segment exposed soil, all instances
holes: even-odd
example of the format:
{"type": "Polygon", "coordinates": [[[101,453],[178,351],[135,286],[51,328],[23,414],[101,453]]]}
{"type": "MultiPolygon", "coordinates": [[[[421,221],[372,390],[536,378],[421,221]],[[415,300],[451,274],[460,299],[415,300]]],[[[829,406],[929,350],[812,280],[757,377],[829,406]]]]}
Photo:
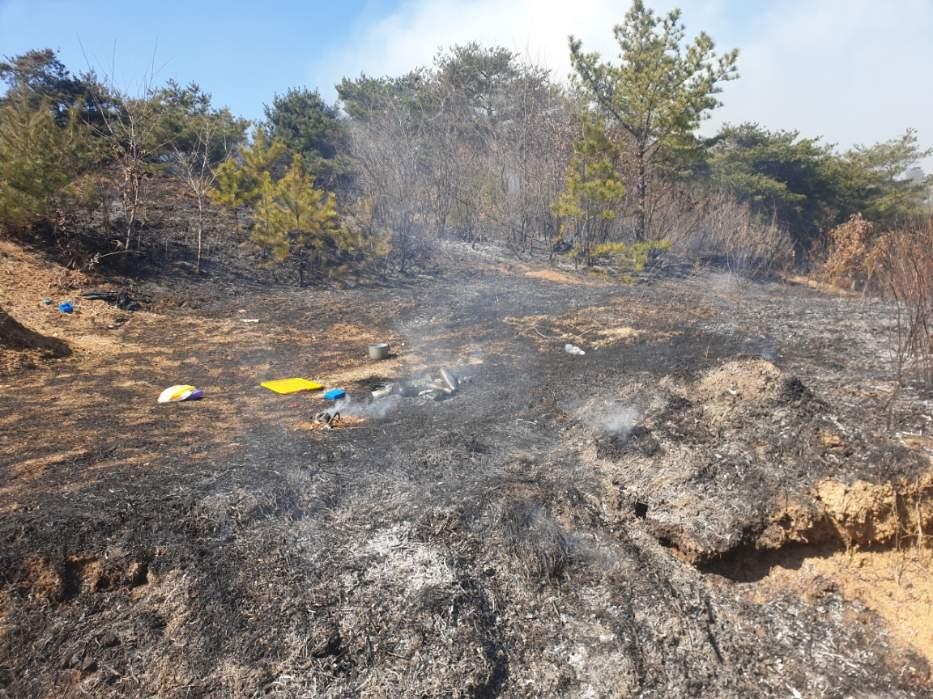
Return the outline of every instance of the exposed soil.
{"type": "Polygon", "coordinates": [[[97,301],[66,317],[39,304],[54,282],[28,254],[4,248],[6,268],[19,285],[0,294],[0,305],[37,332],[68,341],[74,355],[6,376],[0,386],[0,696],[409,696],[920,697],[931,693],[929,552],[918,546],[933,529],[929,394],[907,386],[893,404],[886,307],[799,286],[748,283],[727,275],[702,271],[684,278],[648,277],[629,287],[509,262],[488,249],[449,246],[446,272],[384,286],[312,291],[212,282],[146,286],[146,309],[129,314],[97,301]],[[328,405],[318,394],[274,395],[260,381],[301,375],[350,392],[330,430],[312,419],[328,405]],[[460,380],[455,392],[400,392],[371,403],[370,391],[388,384],[427,385],[442,367],[460,380]],[[204,389],[202,401],[158,405],[158,392],[178,382],[204,389]],[[389,341],[394,357],[378,363],[367,360],[367,344],[389,341]],[[586,350],[582,357],[563,351],[568,341],[586,350]]]}
{"type": "Polygon", "coordinates": [[[856,605],[863,605],[881,616],[893,640],[902,647],[918,650],[929,662],[933,661],[933,551],[914,547],[899,549],[856,551],[834,551],[828,548],[822,556],[819,549],[806,551],[811,555],[801,556],[802,551],[790,549],[776,553],[759,583],[748,586],[749,593],[763,603],[777,590],[799,588],[803,594],[819,585],[832,585],[849,601],[856,605]]]}

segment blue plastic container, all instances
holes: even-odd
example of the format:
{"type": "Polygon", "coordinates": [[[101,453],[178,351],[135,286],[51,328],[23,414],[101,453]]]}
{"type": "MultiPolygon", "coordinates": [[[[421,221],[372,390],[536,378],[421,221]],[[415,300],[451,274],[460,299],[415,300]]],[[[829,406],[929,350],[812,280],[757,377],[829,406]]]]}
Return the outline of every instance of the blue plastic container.
{"type": "Polygon", "coordinates": [[[326,400],[330,400],[334,401],[346,397],[346,391],[341,388],[335,388],[327,391],[322,395],[326,400]]]}

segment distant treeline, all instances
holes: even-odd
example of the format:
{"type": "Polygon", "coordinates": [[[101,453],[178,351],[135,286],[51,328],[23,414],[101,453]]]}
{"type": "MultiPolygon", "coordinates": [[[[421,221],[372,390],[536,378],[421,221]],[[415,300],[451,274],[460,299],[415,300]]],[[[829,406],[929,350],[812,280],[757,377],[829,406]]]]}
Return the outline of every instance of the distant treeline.
{"type": "Polygon", "coordinates": [[[92,72],[73,74],[50,49],[4,59],[0,75],[7,88],[0,101],[0,229],[11,235],[38,235],[68,252],[75,264],[101,263],[113,255],[140,256],[163,245],[163,231],[148,220],[153,197],[182,197],[187,203],[191,259],[200,270],[207,237],[223,236],[254,249],[268,263],[285,265],[300,283],[358,268],[408,269],[440,238],[501,241],[519,250],[542,247],[586,265],[602,254],[635,260],[652,247],[723,256],[744,264],[802,264],[825,251],[832,229],[859,213],[879,232],[929,215],[931,181],[915,167],[926,155],[912,130],[884,143],[842,151],[818,138],[768,130],[756,124],[726,125],[712,139],[699,136],[701,121],[720,105],[716,97],[725,81],[737,79],[738,52],[717,53],[712,40],[702,33],[688,43],[678,11],[659,16],[636,0],[615,31],[621,58],[609,63],[571,38],[569,48],[576,78],[567,86],[505,49],[468,44],[441,52],[432,64],[399,76],[345,78],[337,85],[338,103],[327,104],[316,91],[301,87],[273,96],[262,121],[253,124],[216,105],[200,85],[169,82],[135,97],[121,93],[92,72]],[[231,225],[216,225],[221,208],[227,212],[231,225]]]}

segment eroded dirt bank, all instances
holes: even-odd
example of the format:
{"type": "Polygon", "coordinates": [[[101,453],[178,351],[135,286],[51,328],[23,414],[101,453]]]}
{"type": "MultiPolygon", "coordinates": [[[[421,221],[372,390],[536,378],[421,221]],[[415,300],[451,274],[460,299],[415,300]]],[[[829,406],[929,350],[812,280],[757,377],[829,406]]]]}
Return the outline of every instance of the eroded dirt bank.
{"type": "MultiPolygon", "coordinates": [[[[912,634],[893,632],[884,599],[869,600],[827,563],[855,547],[900,551],[933,529],[925,396],[905,392],[896,409],[900,438],[888,430],[885,313],[879,308],[794,287],[746,284],[712,273],[622,287],[550,274],[469,252],[447,274],[403,287],[306,292],[229,287],[152,288],[153,306],[120,322],[40,317],[31,326],[71,341],[75,356],[0,379],[0,691],[12,696],[510,696],[928,696],[931,684],[921,624],[912,634]],[[321,400],[309,395],[278,397],[257,387],[259,380],[300,374],[349,389],[357,418],[329,432],[309,423],[321,400]],[[470,380],[444,401],[402,396],[376,410],[363,399],[376,384],[441,368],[470,380]],[[180,381],[206,390],[199,403],[155,405],[159,390],[180,381]],[[367,363],[366,344],[390,340],[398,355],[382,364],[367,363]],[[566,341],[585,348],[583,357],[563,352],[566,341]]],[[[929,573],[929,559],[919,557],[907,579],[929,573]]]]}

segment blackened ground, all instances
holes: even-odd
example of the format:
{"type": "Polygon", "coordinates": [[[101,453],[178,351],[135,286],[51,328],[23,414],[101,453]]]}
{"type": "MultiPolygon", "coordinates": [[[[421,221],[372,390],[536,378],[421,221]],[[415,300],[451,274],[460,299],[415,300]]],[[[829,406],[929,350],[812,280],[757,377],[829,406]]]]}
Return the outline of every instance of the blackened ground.
{"type": "Polygon", "coordinates": [[[891,440],[891,414],[905,431],[924,423],[924,396],[906,391],[889,407],[890,364],[885,360],[887,309],[792,287],[749,284],[715,272],[621,286],[573,278],[551,279],[465,251],[449,272],[401,286],[332,291],[210,287],[152,289],[161,314],[141,313],[108,335],[99,349],[6,380],[0,402],[0,692],[10,696],[621,696],[927,696],[929,665],[910,650],[894,647],[875,614],[844,599],[831,583],[757,599],[743,584],[705,572],[717,559],[767,548],[778,501],[793,499],[818,520],[818,484],[920,480],[928,468],[926,456],[891,440]],[[298,374],[345,387],[366,419],[328,432],[309,426],[321,399],[306,395],[278,397],[257,387],[258,381],[298,374]],[[365,396],[375,382],[430,374],[443,366],[471,380],[445,401],[402,398],[383,414],[366,413],[365,396]],[[174,383],[194,383],[207,392],[202,402],[156,406],[158,391],[174,383]],[[386,363],[367,365],[366,344],[389,339],[398,356],[386,363]],[[563,352],[568,340],[588,351],[581,357],[563,352]],[[830,427],[839,442],[818,439],[830,427]]]}

